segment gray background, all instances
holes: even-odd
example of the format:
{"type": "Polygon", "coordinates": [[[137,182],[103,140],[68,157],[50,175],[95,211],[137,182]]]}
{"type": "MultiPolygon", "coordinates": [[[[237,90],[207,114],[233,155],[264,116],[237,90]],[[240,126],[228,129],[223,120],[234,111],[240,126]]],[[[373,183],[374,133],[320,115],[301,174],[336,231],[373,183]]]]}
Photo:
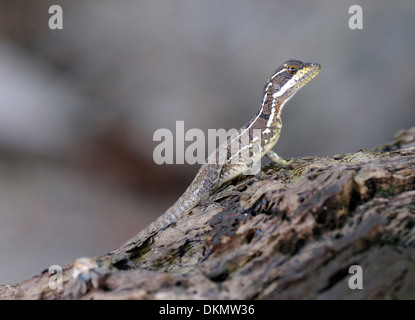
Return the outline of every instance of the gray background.
{"type": "Polygon", "coordinates": [[[116,248],[163,212],[184,190],[199,166],[181,165],[158,166],[153,161],[153,132],[160,128],[174,129],[176,120],[184,120],[185,129],[239,128],[255,115],[260,103],[263,86],[275,68],[290,57],[320,63],[323,71],[288,103],[283,113],[283,132],[274,150],[286,158],[301,156],[327,156],[371,148],[390,140],[397,131],[414,125],[415,71],[415,4],[414,0],[316,1],[250,1],[246,0],[160,1],[73,0],[69,1],[21,0],[0,0],[0,283],[14,283],[30,277],[51,265],[67,263],[78,257],[99,255],[116,248]],[[50,30],[48,8],[54,4],[62,4],[64,16],[63,30],[50,30]],[[350,30],[348,8],[355,3],[363,8],[363,30],[350,30]]]}

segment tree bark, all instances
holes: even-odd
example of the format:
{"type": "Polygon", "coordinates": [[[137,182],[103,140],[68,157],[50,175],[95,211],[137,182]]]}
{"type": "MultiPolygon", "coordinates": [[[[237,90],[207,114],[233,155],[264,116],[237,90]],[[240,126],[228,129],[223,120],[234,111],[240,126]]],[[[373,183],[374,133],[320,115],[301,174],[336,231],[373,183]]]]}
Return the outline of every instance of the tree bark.
{"type": "Polygon", "coordinates": [[[415,299],[415,127],[398,133],[394,141],[370,151],[360,150],[352,154],[296,159],[288,166],[280,167],[266,164],[261,175],[241,178],[228,187],[243,193],[222,199],[213,205],[197,207],[178,221],[139,246],[124,246],[101,257],[79,259],[63,268],[61,273],[53,274],[46,270],[40,274],[14,285],[0,285],[0,299],[415,299]],[[54,288],[61,276],[63,289],[54,288]],[[363,288],[352,289],[361,283],[363,288]]]}

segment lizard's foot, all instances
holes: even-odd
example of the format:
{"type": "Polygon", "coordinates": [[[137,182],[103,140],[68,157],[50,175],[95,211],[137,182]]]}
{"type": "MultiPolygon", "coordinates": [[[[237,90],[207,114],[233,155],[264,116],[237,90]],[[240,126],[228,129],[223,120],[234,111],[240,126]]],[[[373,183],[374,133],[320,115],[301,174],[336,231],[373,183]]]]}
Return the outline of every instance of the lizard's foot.
{"type": "MultiPolygon", "coordinates": [[[[241,189],[254,182],[261,178],[261,177],[257,175],[240,182],[235,185],[230,185],[226,188],[225,189],[214,194],[206,198],[202,198],[200,204],[204,206],[207,206],[212,204],[217,205],[215,202],[216,201],[226,197],[233,196],[241,196],[250,197],[253,195],[252,194],[242,191],[234,190],[237,189],[241,189]]],[[[259,175],[261,175],[261,171],[259,175]]]]}
{"type": "Polygon", "coordinates": [[[265,155],[272,161],[272,163],[282,166],[286,166],[292,163],[293,161],[293,159],[287,160],[284,159],[279,156],[278,155],[277,153],[271,150],[265,155]]]}
{"type": "Polygon", "coordinates": [[[251,197],[252,195],[248,193],[234,190],[230,190],[226,189],[224,190],[212,195],[205,199],[201,199],[200,205],[205,206],[211,205],[220,206],[216,203],[216,201],[226,197],[233,196],[244,196],[251,197]]]}

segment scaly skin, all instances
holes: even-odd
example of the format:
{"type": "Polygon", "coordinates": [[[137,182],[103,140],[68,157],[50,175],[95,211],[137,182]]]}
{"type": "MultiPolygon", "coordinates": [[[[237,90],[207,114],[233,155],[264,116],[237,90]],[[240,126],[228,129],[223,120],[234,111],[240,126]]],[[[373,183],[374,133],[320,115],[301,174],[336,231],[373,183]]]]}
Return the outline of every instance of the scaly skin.
{"type": "Polygon", "coordinates": [[[281,112],[286,102],[300,89],[320,72],[320,65],[313,63],[306,63],[296,60],[289,60],[279,67],[270,78],[265,86],[261,105],[257,115],[236,133],[227,139],[216,151],[212,153],[201,167],[196,176],[185,192],[166,212],[150,225],[127,242],[121,247],[104,256],[97,258],[81,258],[75,262],[72,272],[72,277],[61,299],[72,299],[80,297],[91,289],[99,286],[99,278],[109,272],[115,264],[122,262],[128,264],[130,260],[132,251],[140,247],[144,242],[152,237],[158,232],[166,228],[200,203],[204,203],[214,192],[220,186],[238,176],[245,173],[250,164],[240,159],[241,153],[248,151],[252,163],[258,161],[265,155],[275,162],[283,165],[287,162],[271,150],[279,138],[282,126],[281,119],[281,112]],[[224,161],[216,161],[221,151],[225,151],[224,161]]]}
{"type": "Polygon", "coordinates": [[[281,113],[284,106],[293,96],[297,92],[313,78],[317,75],[321,68],[319,64],[313,63],[306,63],[296,60],[288,60],[273,73],[264,88],[262,103],[257,115],[209,156],[205,163],[201,167],[194,179],[182,196],[160,217],[146,228],[131,239],[122,247],[124,250],[131,246],[138,247],[145,241],[167,227],[200,203],[208,199],[217,188],[236,177],[244,173],[249,167],[246,163],[239,161],[239,151],[249,147],[252,152],[254,143],[258,143],[259,149],[251,158],[259,160],[266,154],[273,162],[284,164],[285,160],[279,158],[277,154],[271,150],[279,138],[282,126],[281,113]],[[240,144],[239,150],[232,148],[231,143],[241,138],[242,134],[249,135],[249,145],[240,144]],[[227,150],[226,158],[223,164],[216,161],[217,153],[220,148],[227,150]]]}

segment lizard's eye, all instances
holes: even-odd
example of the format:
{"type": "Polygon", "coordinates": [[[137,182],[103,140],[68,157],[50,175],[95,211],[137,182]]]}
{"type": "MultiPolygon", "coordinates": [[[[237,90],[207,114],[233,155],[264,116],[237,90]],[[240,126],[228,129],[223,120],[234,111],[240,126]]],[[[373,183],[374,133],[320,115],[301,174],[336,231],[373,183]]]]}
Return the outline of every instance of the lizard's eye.
{"type": "Polygon", "coordinates": [[[287,69],[290,74],[295,74],[297,71],[297,67],[294,65],[289,65],[287,69]]]}

